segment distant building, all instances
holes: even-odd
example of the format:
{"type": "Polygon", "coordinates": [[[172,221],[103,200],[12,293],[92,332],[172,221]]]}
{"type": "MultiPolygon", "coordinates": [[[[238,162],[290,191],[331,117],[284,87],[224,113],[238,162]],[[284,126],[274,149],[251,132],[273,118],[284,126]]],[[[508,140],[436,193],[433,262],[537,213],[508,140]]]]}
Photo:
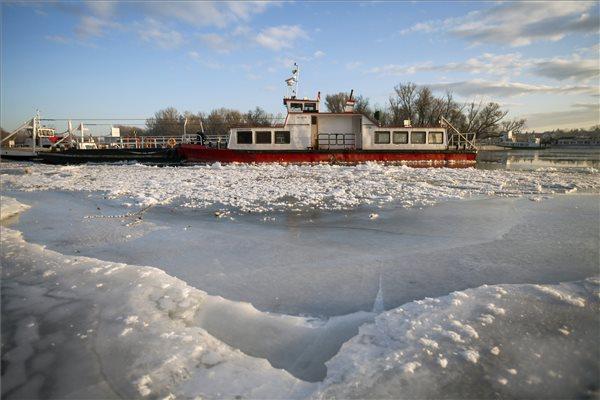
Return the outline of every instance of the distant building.
{"type": "Polygon", "coordinates": [[[559,146],[600,146],[600,139],[596,138],[582,137],[564,137],[566,138],[561,138],[557,140],[556,144],[559,146]]]}

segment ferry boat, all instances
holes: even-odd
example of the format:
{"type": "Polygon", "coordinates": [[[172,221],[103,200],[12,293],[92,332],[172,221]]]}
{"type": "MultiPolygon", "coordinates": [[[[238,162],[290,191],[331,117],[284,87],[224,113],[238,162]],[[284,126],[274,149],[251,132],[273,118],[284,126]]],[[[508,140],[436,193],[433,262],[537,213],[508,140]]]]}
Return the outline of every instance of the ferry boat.
{"type": "Polygon", "coordinates": [[[526,141],[521,141],[517,140],[517,136],[511,131],[509,131],[503,134],[502,134],[500,143],[498,145],[504,148],[514,149],[531,150],[542,149],[546,147],[545,144],[541,143],[541,138],[530,138],[526,141]]]}
{"type": "MultiPolygon", "coordinates": [[[[75,164],[91,162],[143,162],[157,164],[177,164],[181,160],[175,147],[184,138],[159,136],[129,137],[120,137],[119,128],[111,127],[111,136],[104,136],[94,137],[86,134],[88,130],[82,121],[77,128],[73,129],[71,120],[67,120],[68,129],[64,132],[57,134],[55,129],[41,125],[39,110],[34,116],[5,137],[0,140],[0,159],[32,160],[55,164],[75,164]]],[[[54,121],[57,119],[48,119],[54,121]]]]}
{"type": "Polygon", "coordinates": [[[235,127],[230,130],[228,143],[223,148],[209,146],[204,143],[182,144],[178,147],[179,155],[188,162],[291,163],[359,163],[371,161],[404,163],[410,165],[459,166],[472,165],[476,158],[474,135],[460,133],[443,117],[440,126],[414,127],[406,120],[404,126],[382,126],[375,120],[354,110],[355,101],[351,92],[343,113],[320,112],[320,93],[313,99],[297,98],[298,68],[295,64],[291,78],[286,80],[290,91],[283,101],[287,114],[283,124],[266,127],[235,127]],[[449,128],[454,132],[449,135],[449,128]]]}

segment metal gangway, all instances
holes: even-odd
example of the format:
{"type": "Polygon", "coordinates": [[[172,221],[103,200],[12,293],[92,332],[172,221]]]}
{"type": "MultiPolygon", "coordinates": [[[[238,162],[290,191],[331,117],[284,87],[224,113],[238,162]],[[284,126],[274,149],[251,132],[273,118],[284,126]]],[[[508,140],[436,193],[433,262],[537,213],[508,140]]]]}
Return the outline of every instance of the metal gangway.
{"type": "Polygon", "coordinates": [[[453,148],[467,150],[476,150],[475,141],[476,137],[476,133],[462,133],[457,129],[445,118],[441,116],[441,123],[443,127],[445,125],[450,128],[448,138],[448,144],[449,148],[453,148]]]}
{"type": "Polygon", "coordinates": [[[38,151],[43,150],[42,146],[37,142],[54,135],[54,129],[45,127],[40,124],[40,118],[39,111],[36,111],[36,114],[31,118],[12,131],[6,136],[0,140],[0,156],[7,156],[30,157],[37,155],[38,151]],[[25,143],[17,144],[13,138],[22,131],[26,131],[28,136],[25,143]]]}

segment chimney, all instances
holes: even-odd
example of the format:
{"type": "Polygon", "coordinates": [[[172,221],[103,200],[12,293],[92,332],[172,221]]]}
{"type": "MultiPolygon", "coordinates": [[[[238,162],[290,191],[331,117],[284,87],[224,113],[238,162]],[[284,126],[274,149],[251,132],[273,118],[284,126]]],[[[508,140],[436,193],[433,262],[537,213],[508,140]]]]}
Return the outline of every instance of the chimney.
{"type": "Polygon", "coordinates": [[[350,93],[350,95],[345,105],[344,112],[350,113],[354,112],[355,100],[354,102],[353,95],[353,88],[350,93]]]}

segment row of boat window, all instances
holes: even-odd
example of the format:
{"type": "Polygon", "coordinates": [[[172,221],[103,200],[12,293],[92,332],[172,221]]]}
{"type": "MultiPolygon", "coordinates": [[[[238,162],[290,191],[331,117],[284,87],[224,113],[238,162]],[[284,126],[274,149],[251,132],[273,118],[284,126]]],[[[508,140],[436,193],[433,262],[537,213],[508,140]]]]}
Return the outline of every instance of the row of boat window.
{"type": "Polygon", "coordinates": [[[393,141],[393,144],[436,144],[444,144],[443,132],[407,131],[394,131],[390,133],[390,131],[375,131],[374,140],[374,144],[389,144],[393,141]],[[428,135],[428,141],[427,138],[427,133],[428,135]]]}
{"type": "Polygon", "coordinates": [[[237,131],[237,144],[290,144],[290,131],[258,131],[254,132],[254,138],[252,131],[237,131]]]}
{"type": "Polygon", "coordinates": [[[290,111],[295,112],[317,112],[316,103],[290,103],[290,108],[289,106],[290,111]]]}
{"type": "MultiPolygon", "coordinates": [[[[444,144],[443,132],[435,132],[415,131],[411,132],[405,131],[375,131],[374,140],[375,144],[427,144],[444,144]]],[[[290,144],[290,131],[237,131],[237,144],[290,144]]]]}

